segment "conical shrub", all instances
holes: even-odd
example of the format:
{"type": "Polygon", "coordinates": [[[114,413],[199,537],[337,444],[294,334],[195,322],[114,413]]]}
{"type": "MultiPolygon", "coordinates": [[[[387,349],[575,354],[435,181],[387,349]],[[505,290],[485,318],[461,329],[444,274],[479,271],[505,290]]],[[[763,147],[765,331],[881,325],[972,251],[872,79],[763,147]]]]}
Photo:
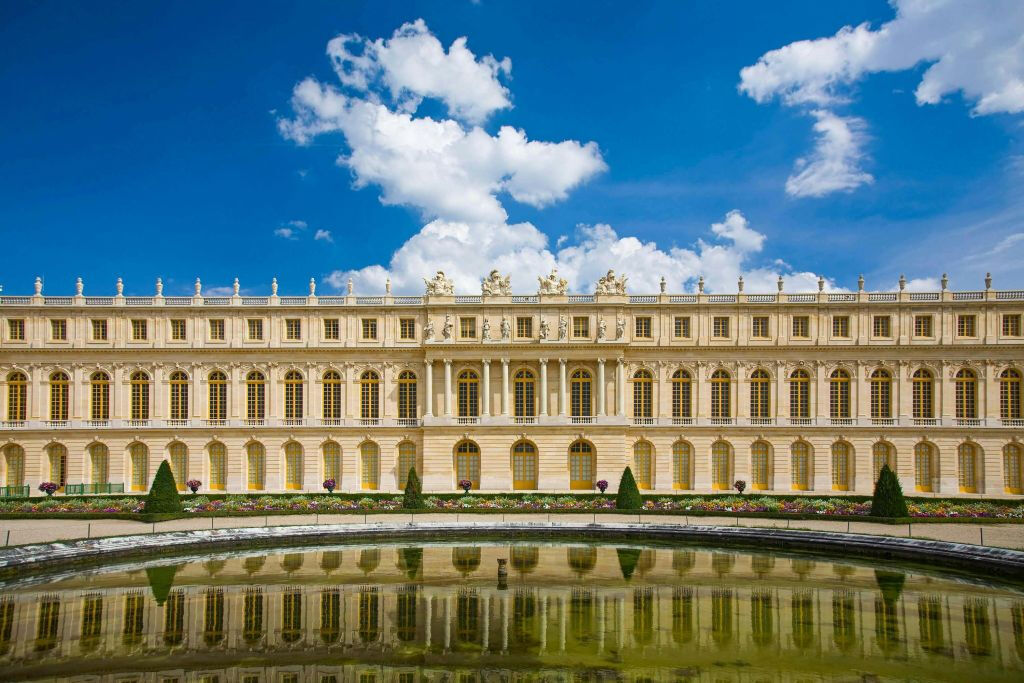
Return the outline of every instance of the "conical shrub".
{"type": "Polygon", "coordinates": [[[888,464],[884,464],[881,469],[879,477],[875,485],[872,501],[871,515],[876,517],[897,518],[904,518],[909,516],[908,510],[901,486],[894,472],[889,468],[888,464]]]}
{"type": "Polygon", "coordinates": [[[414,467],[409,470],[403,497],[402,509],[418,510],[426,507],[423,497],[421,483],[414,467]]]}
{"type": "Polygon", "coordinates": [[[145,514],[170,514],[182,512],[182,506],[174,478],[168,462],[164,460],[160,465],[145,502],[145,514]]]}
{"type": "Polygon", "coordinates": [[[618,489],[616,499],[616,509],[625,510],[639,510],[642,505],[642,501],[638,487],[630,468],[627,466],[622,475],[618,489]]]}

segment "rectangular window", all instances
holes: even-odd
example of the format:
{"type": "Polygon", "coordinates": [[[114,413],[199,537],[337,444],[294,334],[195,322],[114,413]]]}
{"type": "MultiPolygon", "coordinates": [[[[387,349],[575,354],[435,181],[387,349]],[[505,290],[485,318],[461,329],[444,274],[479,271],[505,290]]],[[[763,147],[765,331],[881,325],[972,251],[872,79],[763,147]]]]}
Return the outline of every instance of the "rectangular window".
{"type": "Polygon", "coordinates": [[[107,341],[107,320],[91,319],[92,333],[92,341],[107,341]]]}
{"type": "Polygon", "coordinates": [[[1021,314],[1004,314],[1002,317],[1002,335],[1008,337],[1020,337],[1022,328],[1022,318],[1021,314]]]}
{"type": "Polygon", "coordinates": [[[401,318],[399,321],[399,325],[400,339],[410,340],[415,339],[416,331],[416,324],[414,318],[401,318]]]}
{"type": "Polygon", "coordinates": [[[589,317],[581,316],[573,317],[573,338],[589,338],[590,334],[589,329],[589,317]]]}
{"type": "Polygon", "coordinates": [[[65,319],[51,319],[51,338],[55,341],[67,341],[67,324],[65,319]]]}
{"type": "Polygon", "coordinates": [[[690,316],[678,316],[674,318],[674,338],[690,338],[691,334],[690,321],[690,316]]]}
{"type": "Polygon", "coordinates": [[[8,319],[9,335],[9,339],[13,341],[25,341],[25,323],[23,319],[8,319]]]}
{"type": "Polygon", "coordinates": [[[717,316],[713,318],[712,335],[715,338],[729,338],[729,318],[726,316],[717,316]]]}
{"type": "Polygon", "coordinates": [[[263,338],[263,319],[247,319],[248,339],[251,341],[261,341],[263,338]]]}
{"type": "Polygon", "coordinates": [[[519,338],[532,338],[533,334],[533,319],[530,317],[516,317],[516,336],[519,338]]]}
{"type": "Polygon", "coordinates": [[[877,315],[873,317],[872,336],[878,338],[891,338],[891,317],[887,315],[877,315]]]}
{"type": "Polygon", "coordinates": [[[184,341],[186,338],[186,321],[182,319],[175,319],[170,321],[171,327],[171,339],[177,341],[184,341]]]}
{"type": "Polygon", "coordinates": [[[809,316],[794,316],[792,319],[792,338],[806,339],[810,337],[809,328],[809,316]]]}
{"type": "Polygon", "coordinates": [[[132,341],[146,341],[148,337],[148,324],[146,320],[142,319],[131,319],[132,337],[132,341]]]}
{"type": "Polygon", "coordinates": [[[832,336],[836,338],[849,338],[850,334],[850,321],[849,316],[833,316],[832,323],[832,336]]]}
{"type": "Polygon", "coordinates": [[[459,319],[459,330],[460,338],[465,339],[472,339],[476,338],[476,319],[472,317],[463,317],[459,319]]]}
{"type": "Polygon", "coordinates": [[[635,338],[648,339],[652,337],[651,318],[646,316],[642,316],[635,319],[635,338]]]}
{"type": "Polygon", "coordinates": [[[209,325],[209,332],[210,340],[215,341],[225,341],[225,323],[223,319],[212,319],[208,321],[209,325]]]}
{"type": "Polygon", "coordinates": [[[933,336],[933,320],[931,315],[918,315],[914,317],[914,337],[927,337],[929,338],[933,336]]]}
{"type": "Polygon", "coordinates": [[[977,335],[976,316],[972,314],[970,315],[957,315],[957,337],[976,337],[977,335]]]}
{"type": "Polygon", "coordinates": [[[290,340],[294,341],[301,340],[301,319],[286,319],[285,326],[286,340],[290,340]]]}
{"type": "Polygon", "coordinates": [[[362,339],[367,340],[377,340],[377,319],[363,318],[361,321],[362,339]]]}
{"type": "Polygon", "coordinates": [[[340,340],[340,326],[339,319],[324,319],[324,338],[327,340],[340,340]]]}
{"type": "Polygon", "coordinates": [[[766,316],[754,316],[752,319],[751,332],[752,338],[761,339],[765,339],[769,338],[769,318],[766,316]]]}

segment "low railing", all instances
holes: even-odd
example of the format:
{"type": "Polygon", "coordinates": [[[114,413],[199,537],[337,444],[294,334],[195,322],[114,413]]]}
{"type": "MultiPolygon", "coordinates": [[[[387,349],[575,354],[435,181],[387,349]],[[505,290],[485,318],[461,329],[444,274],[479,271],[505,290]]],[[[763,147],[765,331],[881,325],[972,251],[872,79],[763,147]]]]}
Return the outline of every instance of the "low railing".
{"type": "Polygon", "coordinates": [[[514,304],[522,304],[539,303],[539,295],[513,295],[511,298],[511,302],[514,304]]]}
{"type": "Polygon", "coordinates": [[[30,486],[26,484],[27,485],[12,485],[0,487],[0,498],[28,497],[30,494],[30,486]]]}
{"type": "Polygon", "coordinates": [[[242,420],[243,426],[250,427],[260,427],[265,426],[266,422],[265,418],[247,418],[242,420]]]}
{"type": "Polygon", "coordinates": [[[568,295],[568,301],[570,304],[593,303],[596,301],[595,295],[568,295]]]}
{"type": "Polygon", "coordinates": [[[191,420],[187,419],[168,419],[165,424],[169,427],[187,427],[191,424],[191,420]]]}
{"type": "Polygon", "coordinates": [[[454,297],[454,299],[456,304],[477,304],[482,303],[482,296],[478,295],[458,295],[454,297]]]}
{"type": "Polygon", "coordinates": [[[423,297],[417,296],[398,296],[393,299],[395,305],[423,305],[423,297]]]}
{"type": "Polygon", "coordinates": [[[672,425],[677,426],[688,426],[694,424],[694,418],[690,417],[672,417],[672,425]]]}
{"type": "Polygon", "coordinates": [[[381,423],[381,418],[359,418],[359,426],[379,426],[381,423]]]}
{"type": "Polygon", "coordinates": [[[164,301],[166,306],[191,306],[193,303],[193,299],[190,297],[166,297],[164,301]]]}
{"type": "Polygon", "coordinates": [[[318,305],[325,306],[340,306],[346,304],[346,297],[342,296],[320,296],[317,301],[318,305]]]}
{"type": "Polygon", "coordinates": [[[537,424],[537,416],[514,416],[513,419],[514,424],[519,425],[533,425],[537,424]]]}
{"type": "Polygon", "coordinates": [[[912,418],[912,422],[913,426],[937,426],[940,421],[936,418],[912,418]]]}
{"type": "Polygon", "coordinates": [[[480,417],[457,417],[456,420],[457,424],[462,425],[475,425],[480,424],[480,417]]]}
{"type": "Polygon", "coordinates": [[[777,303],[778,296],[774,294],[752,294],[747,296],[747,301],[751,303],[777,303]]]}
{"type": "Polygon", "coordinates": [[[570,423],[574,425],[585,425],[594,424],[597,419],[593,416],[570,416],[570,423]]]}
{"type": "Polygon", "coordinates": [[[231,304],[231,299],[227,297],[215,297],[211,298],[205,298],[203,301],[204,306],[227,306],[231,304]]]}
{"type": "Polygon", "coordinates": [[[632,424],[635,426],[653,426],[656,422],[656,418],[652,417],[632,417],[632,424]]]}
{"type": "Polygon", "coordinates": [[[857,295],[852,293],[827,293],[827,301],[831,303],[842,302],[855,302],[857,299],[857,295]]]}
{"type": "Polygon", "coordinates": [[[829,418],[829,424],[832,426],[852,426],[856,423],[853,418],[829,418]]]}
{"type": "Polygon", "coordinates": [[[871,426],[894,426],[897,424],[897,420],[894,418],[871,418],[871,426]]]}
{"type": "Polygon", "coordinates": [[[242,305],[253,306],[265,306],[269,304],[269,297],[242,297],[242,305]]]}
{"type": "Polygon", "coordinates": [[[304,418],[284,418],[281,423],[285,426],[304,426],[305,422],[304,418]]]}
{"type": "Polygon", "coordinates": [[[954,301],[979,301],[984,299],[985,291],[968,291],[966,292],[953,292],[952,297],[954,301]]]}
{"type": "Polygon", "coordinates": [[[383,296],[364,296],[362,297],[356,297],[355,300],[356,305],[382,305],[386,302],[383,296]]]}
{"type": "Polygon", "coordinates": [[[650,304],[657,303],[658,299],[657,295],[631,295],[627,298],[630,304],[650,304]]]}
{"type": "Polygon", "coordinates": [[[416,427],[420,426],[420,422],[419,418],[396,418],[396,425],[400,427],[416,427]]]}
{"type": "Polygon", "coordinates": [[[941,297],[939,292],[910,292],[908,299],[913,302],[922,301],[939,301],[941,297]]]}
{"type": "Polygon", "coordinates": [[[697,295],[693,294],[687,294],[683,295],[669,295],[669,302],[675,304],[681,304],[696,303],[698,300],[697,295]]]}
{"type": "Polygon", "coordinates": [[[0,422],[0,429],[20,429],[26,427],[26,421],[22,420],[4,420],[0,422]]]}
{"type": "Polygon", "coordinates": [[[65,495],[90,495],[107,494],[124,493],[124,483],[82,483],[80,484],[67,484],[64,491],[65,495]]]}
{"type": "Polygon", "coordinates": [[[893,302],[897,301],[898,297],[897,293],[893,292],[870,292],[868,295],[868,302],[893,302]]]}
{"type": "Polygon", "coordinates": [[[285,306],[305,306],[309,300],[305,297],[291,296],[286,296],[284,297],[280,297],[280,305],[285,306]]]}
{"type": "Polygon", "coordinates": [[[790,417],[788,421],[791,426],[813,426],[815,422],[814,418],[804,417],[790,417]]]}
{"type": "Polygon", "coordinates": [[[1001,421],[1002,426],[1007,427],[1013,427],[1024,428],[1024,419],[1016,418],[1002,418],[1001,421]]]}
{"type": "Polygon", "coordinates": [[[756,417],[752,417],[748,419],[751,426],[773,426],[776,422],[775,418],[756,417]]]}
{"type": "Polygon", "coordinates": [[[813,294],[789,294],[787,297],[787,303],[813,303],[817,302],[817,295],[813,294]]]}
{"type": "Polygon", "coordinates": [[[736,303],[738,300],[738,295],[711,294],[713,295],[707,295],[708,303],[736,303]]]}
{"type": "Polygon", "coordinates": [[[956,425],[964,427],[976,427],[981,425],[981,419],[975,418],[955,418],[956,425]]]}
{"type": "Polygon", "coordinates": [[[727,426],[735,424],[735,418],[727,417],[714,417],[710,419],[710,424],[714,426],[727,426]]]}

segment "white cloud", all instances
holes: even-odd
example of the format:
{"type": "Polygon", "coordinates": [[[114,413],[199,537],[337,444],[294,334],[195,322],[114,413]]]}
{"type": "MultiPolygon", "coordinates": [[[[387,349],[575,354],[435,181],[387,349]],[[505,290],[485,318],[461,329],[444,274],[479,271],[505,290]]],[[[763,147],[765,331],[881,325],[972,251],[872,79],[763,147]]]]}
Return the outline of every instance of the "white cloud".
{"type": "Polygon", "coordinates": [[[318,229],[314,236],[314,241],[319,241],[334,242],[333,237],[330,231],[322,229],[318,229]]]}
{"type": "MultiPolygon", "coordinates": [[[[906,290],[912,292],[936,292],[941,290],[941,283],[938,277],[923,277],[921,278],[915,278],[911,279],[906,282],[906,290]]],[[[891,287],[889,291],[895,291],[898,287],[898,282],[891,287]]]]}
{"type": "Polygon", "coordinates": [[[307,229],[308,225],[305,221],[299,220],[292,220],[280,226],[274,230],[274,235],[286,239],[293,240],[298,239],[299,234],[307,229]]]}
{"type": "Polygon", "coordinates": [[[797,197],[820,197],[836,191],[850,191],[861,185],[873,183],[874,177],[860,169],[860,163],[864,157],[863,147],[866,137],[863,131],[865,125],[863,119],[852,117],[840,117],[827,110],[818,109],[811,112],[815,119],[814,129],[817,134],[815,149],[810,157],[798,159],[795,165],[795,173],[788,178],[786,184],[786,194],[797,197]]]}

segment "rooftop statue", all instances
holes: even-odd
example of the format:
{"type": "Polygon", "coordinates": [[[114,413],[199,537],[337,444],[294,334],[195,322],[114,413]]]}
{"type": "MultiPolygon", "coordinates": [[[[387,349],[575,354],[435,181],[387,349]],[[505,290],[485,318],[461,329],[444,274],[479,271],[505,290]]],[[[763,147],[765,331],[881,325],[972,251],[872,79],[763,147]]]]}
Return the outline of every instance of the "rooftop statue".
{"type": "Polygon", "coordinates": [[[567,293],[567,280],[558,276],[557,269],[553,269],[549,276],[543,277],[538,277],[539,289],[539,294],[564,295],[567,293]]]}
{"type": "Polygon", "coordinates": [[[431,280],[424,279],[426,287],[426,294],[432,296],[450,296],[454,295],[454,285],[453,281],[445,276],[444,272],[439,270],[431,280]]]}
{"type": "Polygon", "coordinates": [[[599,294],[622,295],[626,294],[626,283],[628,278],[624,275],[616,279],[614,270],[610,269],[605,276],[598,279],[596,286],[595,293],[599,294]]]}
{"type": "Polygon", "coordinates": [[[482,294],[485,296],[507,296],[511,294],[510,280],[510,276],[502,276],[497,269],[491,271],[487,278],[482,281],[482,294]]]}

